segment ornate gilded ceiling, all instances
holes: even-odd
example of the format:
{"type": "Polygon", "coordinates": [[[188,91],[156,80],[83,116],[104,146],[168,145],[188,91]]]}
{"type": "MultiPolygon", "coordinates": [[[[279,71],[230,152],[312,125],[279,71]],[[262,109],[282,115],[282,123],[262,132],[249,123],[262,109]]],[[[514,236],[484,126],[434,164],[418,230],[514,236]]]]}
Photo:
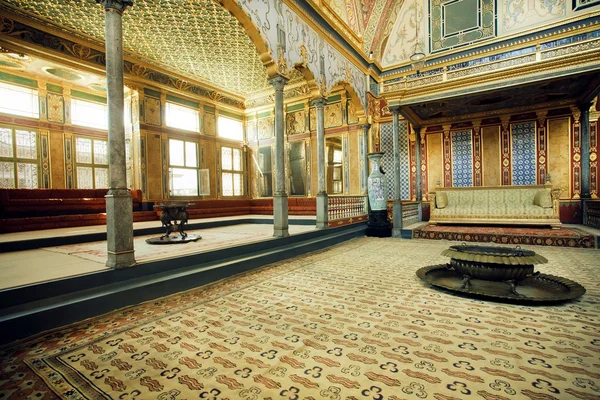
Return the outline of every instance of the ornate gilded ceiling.
{"type": "Polygon", "coordinates": [[[396,20],[396,16],[400,7],[404,2],[403,0],[328,0],[328,5],[338,16],[343,21],[353,30],[361,36],[364,42],[363,49],[366,55],[373,49],[376,58],[380,57],[379,53],[381,44],[390,34],[396,20]]]}
{"type": "MultiPolygon", "coordinates": [[[[255,47],[248,35],[235,17],[213,0],[179,0],[175,1],[155,0],[136,0],[133,7],[127,9],[123,16],[124,50],[127,55],[148,63],[191,78],[219,86],[228,91],[245,96],[249,93],[268,87],[266,70],[260,61],[255,47]]],[[[102,43],[104,39],[104,9],[93,0],[0,0],[0,2],[18,7],[18,11],[50,21],[76,35],[102,43]]]]}

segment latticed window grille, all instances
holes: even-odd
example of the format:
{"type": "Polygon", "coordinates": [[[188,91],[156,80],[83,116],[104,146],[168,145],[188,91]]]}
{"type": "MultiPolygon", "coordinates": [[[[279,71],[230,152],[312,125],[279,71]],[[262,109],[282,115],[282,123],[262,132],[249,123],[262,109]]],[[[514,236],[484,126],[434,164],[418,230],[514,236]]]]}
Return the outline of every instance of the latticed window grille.
{"type": "Polygon", "coordinates": [[[83,137],[75,137],[75,167],[77,188],[84,189],[105,188],[109,188],[108,163],[108,144],[107,140],[87,138],[83,137]]]}
{"type": "Polygon", "coordinates": [[[221,159],[222,195],[225,196],[244,196],[244,174],[242,150],[228,147],[221,147],[221,159]]]}
{"type": "Polygon", "coordinates": [[[0,187],[5,188],[39,188],[39,136],[37,132],[8,127],[4,126],[0,126],[0,187]]]}

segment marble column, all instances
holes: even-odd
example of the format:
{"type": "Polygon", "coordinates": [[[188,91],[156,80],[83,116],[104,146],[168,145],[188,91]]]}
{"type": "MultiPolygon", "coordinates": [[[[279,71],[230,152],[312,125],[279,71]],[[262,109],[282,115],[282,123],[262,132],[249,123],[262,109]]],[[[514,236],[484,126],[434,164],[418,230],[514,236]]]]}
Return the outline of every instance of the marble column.
{"type": "Polygon", "coordinates": [[[106,74],[107,78],[108,128],[109,188],[106,198],[107,242],[107,266],[114,269],[129,267],[135,265],[133,241],[133,223],[132,200],[127,185],[124,115],[124,100],[122,32],[122,14],[126,7],[133,4],[133,0],[97,0],[105,9],[106,74]]]}
{"type": "Polygon", "coordinates": [[[590,115],[590,111],[591,103],[587,103],[578,106],[581,112],[580,120],[581,138],[581,199],[587,199],[591,198],[590,189],[590,115]]]}
{"type": "Polygon", "coordinates": [[[319,98],[312,102],[316,109],[316,113],[317,127],[316,131],[317,135],[317,164],[318,192],[316,198],[316,225],[317,229],[328,229],[328,197],[326,189],[326,176],[325,153],[324,122],[324,106],[327,101],[323,98],[319,98]]]}
{"type": "Polygon", "coordinates": [[[393,224],[392,237],[397,238],[401,238],[402,224],[402,211],[400,177],[400,160],[399,137],[399,116],[400,106],[389,107],[393,115],[393,157],[394,165],[393,170],[394,172],[393,177],[394,187],[393,210],[393,224]]]}
{"type": "Polygon", "coordinates": [[[369,136],[369,130],[372,124],[367,123],[359,126],[362,128],[362,147],[361,152],[363,160],[361,160],[363,164],[362,166],[361,175],[362,180],[361,185],[363,187],[363,191],[361,191],[361,195],[368,196],[368,177],[370,172],[369,167],[368,152],[369,144],[368,146],[369,136]]]}
{"type": "Polygon", "coordinates": [[[418,202],[418,206],[419,220],[422,220],[422,181],[421,158],[421,127],[416,127],[412,126],[415,133],[415,165],[417,169],[415,182],[416,188],[416,201],[418,202]]]}
{"type": "Polygon", "coordinates": [[[274,237],[285,237],[289,236],[288,220],[288,197],[285,188],[285,167],[284,134],[284,104],[283,89],[288,80],[285,76],[277,75],[269,79],[269,83],[274,87],[275,91],[275,191],[273,197],[274,237]]]}

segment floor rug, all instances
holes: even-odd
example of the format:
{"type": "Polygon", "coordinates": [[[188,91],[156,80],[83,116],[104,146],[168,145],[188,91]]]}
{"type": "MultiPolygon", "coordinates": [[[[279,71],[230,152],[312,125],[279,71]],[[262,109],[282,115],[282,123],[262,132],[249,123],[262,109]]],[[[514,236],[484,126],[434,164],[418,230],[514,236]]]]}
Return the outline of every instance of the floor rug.
{"type": "Polygon", "coordinates": [[[0,398],[136,399],[421,399],[454,400],[473,398],[501,400],[600,399],[600,280],[598,272],[598,250],[545,247],[533,248],[550,261],[539,268],[540,272],[565,276],[584,284],[589,291],[580,299],[563,304],[517,305],[482,301],[433,289],[419,280],[414,273],[420,267],[449,261],[439,253],[449,245],[438,241],[360,238],[320,252],[298,257],[192,290],[114,312],[17,343],[0,349],[0,398]]]}
{"type": "MultiPolygon", "coordinates": [[[[160,234],[134,237],[135,258],[137,262],[141,262],[167,258],[171,256],[180,256],[208,251],[272,238],[272,225],[262,225],[242,224],[217,228],[198,230],[189,230],[187,234],[197,234],[203,237],[200,240],[183,244],[167,245],[154,245],[146,243],[145,239],[160,236],[160,234]]],[[[45,250],[59,253],[72,255],[83,259],[105,263],[107,259],[106,250],[106,241],[100,241],[46,248],[45,250]]]]}
{"type": "Polygon", "coordinates": [[[488,242],[501,244],[522,245],[534,245],[568,247],[594,248],[595,239],[593,235],[575,228],[564,228],[557,229],[529,227],[489,227],[467,226],[441,225],[430,225],[413,231],[413,238],[441,240],[450,240],[472,242],[488,242]]]}

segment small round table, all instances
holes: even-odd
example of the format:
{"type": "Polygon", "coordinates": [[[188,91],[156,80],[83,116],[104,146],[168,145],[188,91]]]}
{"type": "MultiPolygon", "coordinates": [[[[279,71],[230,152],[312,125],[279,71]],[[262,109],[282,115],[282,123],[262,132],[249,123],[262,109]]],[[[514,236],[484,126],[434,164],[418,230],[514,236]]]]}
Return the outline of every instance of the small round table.
{"type": "Polygon", "coordinates": [[[162,226],[167,230],[163,236],[146,239],[146,242],[150,244],[175,244],[186,243],[201,239],[201,235],[188,234],[183,230],[188,221],[189,213],[187,207],[195,204],[184,201],[170,201],[159,203],[153,207],[157,209],[162,209],[162,213],[160,219],[162,226]],[[171,236],[171,234],[176,232],[180,235],[171,236]]]}

